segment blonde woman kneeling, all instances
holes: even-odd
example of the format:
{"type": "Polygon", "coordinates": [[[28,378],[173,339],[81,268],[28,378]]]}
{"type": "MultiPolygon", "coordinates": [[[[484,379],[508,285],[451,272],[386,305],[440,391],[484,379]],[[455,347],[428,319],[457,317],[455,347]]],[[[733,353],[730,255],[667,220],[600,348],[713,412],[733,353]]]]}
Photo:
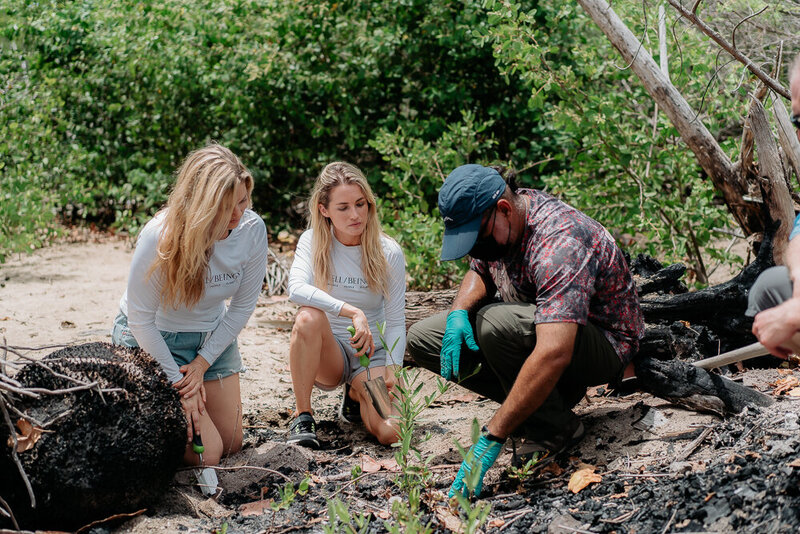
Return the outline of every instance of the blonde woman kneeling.
{"type": "Polygon", "coordinates": [[[364,176],[358,168],[348,163],[336,162],[326,166],[317,179],[309,202],[310,226],[299,239],[288,282],[290,300],[302,306],[297,314],[292,332],[290,350],[290,366],[296,403],[295,415],[286,441],[313,448],[319,447],[311,404],[312,386],[327,390],[346,384],[339,417],[350,422],[363,421],[367,429],[384,445],[397,441],[398,429],[395,418],[383,419],[368,400],[364,384],[368,376],[358,360],[361,355],[368,355],[371,379],[383,375],[391,394],[396,387],[395,370],[401,364],[405,350],[405,260],[399,245],[381,231],[374,196],[364,176]],[[390,355],[380,343],[376,324],[386,322],[385,339],[390,348],[397,341],[390,355]],[[353,336],[346,330],[351,325],[356,329],[353,336]]]}
{"type": "Polygon", "coordinates": [[[214,466],[222,456],[239,450],[242,445],[242,417],[239,375],[242,366],[236,338],[254,310],[265,274],[267,247],[266,227],[261,218],[250,209],[253,177],[231,150],[213,144],[189,154],[179,170],[175,186],[165,206],[141,231],[133,257],[128,282],[112,332],[114,344],[143,348],[157,360],[179,393],[188,422],[185,463],[195,465],[199,459],[191,447],[192,433],[201,436],[205,449],[202,463],[214,466]]]}

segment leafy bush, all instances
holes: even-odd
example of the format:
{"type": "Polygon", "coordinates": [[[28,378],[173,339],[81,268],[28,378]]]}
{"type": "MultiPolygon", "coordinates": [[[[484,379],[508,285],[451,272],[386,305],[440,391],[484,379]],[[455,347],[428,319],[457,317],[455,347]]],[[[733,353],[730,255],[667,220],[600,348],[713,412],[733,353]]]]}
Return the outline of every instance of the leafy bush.
{"type": "MultiPolygon", "coordinates": [[[[541,111],[552,130],[558,132],[557,150],[544,152],[557,167],[543,170],[541,177],[549,191],[584,211],[617,233],[640,237],[629,247],[632,252],[642,251],[669,261],[686,261],[701,282],[706,275],[703,257],[731,260],[718,245],[720,235],[712,229],[736,226],[712,185],[675,130],[610,43],[577,3],[543,3],[530,10],[516,2],[488,1],[490,29],[477,29],[483,42],[494,46],[498,67],[504,75],[517,75],[530,84],[529,105],[541,111]]],[[[739,129],[749,103],[746,87],[753,82],[743,75],[743,67],[737,63],[727,67],[716,64],[705,37],[682,24],[677,14],[667,6],[667,27],[675,30],[668,37],[671,79],[712,133],[720,132],[721,146],[735,160],[738,136],[721,132],[739,129]],[[740,86],[739,93],[729,90],[740,86]]],[[[657,24],[653,24],[657,5],[626,0],[612,3],[614,9],[655,56],[658,47],[657,24]]]]}
{"type": "MultiPolygon", "coordinates": [[[[9,131],[17,111],[8,106],[0,108],[0,118],[8,147],[0,156],[4,168],[3,191],[11,194],[11,183],[31,185],[32,205],[43,206],[41,220],[32,220],[27,211],[20,216],[29,229],[47,226],[67,207],[73,217],[100,221],[134,231],[165,198],[173,170],[188,151],[214,139],[232,148],[253,171],[256,179],[255,205],[274,229],[300,224],[296,208],[319,169],[334,158],[354,161],[375,177],[388,166],[368,143],[378,132],[410,130],[426,143],[438,138],[468,110],[479,122],[495,124],[513,118],[513,127],[493,127],[501,150],[526,155],[528,146],[518,143],[538,116],[528,110],[518,80],[508,83],[498,76],[489,46],[476,46],[469,36],[470,29],[486,24],[486,16],[476,0],[461,2],[408,0],[390,3],[234,0],[189,2],[185,0],[144,1],[79,0],[75,2],[0,2],[0,76],[12,90],[4,99],[35,97],[18,117],[41,116],[41,122],[17,121],[25,130],[9,131]],[[23,78],[26,86],[13,95],[17,78],[23,78]],[[33,164],[12,161],[14,153],[33,164]]],[[[4,229],[0,249],[17,248],[4,229]]],[[[375,184],[379,196],[390,190],[378,180],[375,184]]],[[[3,218],[3,229],[24,223],[3,218]]]]}
{"type": "MultiPolygon", "coordinates": [[[[227,145],[250,167],[256,177],[255,206],[274,230],[302,225],[299,210],[317,171],[332,159],[350,160],[365,169],[380,199],[386,228],[407,251],[412,289],[456,284],[465,265],[438,262],[441,226],[435,203],[440,182],[452,168],[464,162],[503,163],[524,170],[520,183],[544,188],[582,209],[619,234],[639,236],[631,252],[646,251],[668,261],[689,260],[701,276],[703,255],[724,255],[714,247],[714,228],[732,225],[711,186],[674,131],[605,38],[576,4],[469,0],[401,0],[396,2],[241,0],[14,2],[0,1],[0,262],[6,252],[39,246],[58,233],[58,221],[89,220],[134,232],[166,198],[172,173],[187,152],[213,139],[227,145]]],[[[738,125],[747,105],[746,94],[731,95],[722,84],[741,74],[737,69],[717,70],[707,45],[694,32],[682,31],[671,38],[673,79],[713,133],[738,125]]],[[[613,5],[635,33],[656,42],[641,3],[625,0],[613,5]]],[[[734,154],[733,136],[722,145],[734,154]]]]}

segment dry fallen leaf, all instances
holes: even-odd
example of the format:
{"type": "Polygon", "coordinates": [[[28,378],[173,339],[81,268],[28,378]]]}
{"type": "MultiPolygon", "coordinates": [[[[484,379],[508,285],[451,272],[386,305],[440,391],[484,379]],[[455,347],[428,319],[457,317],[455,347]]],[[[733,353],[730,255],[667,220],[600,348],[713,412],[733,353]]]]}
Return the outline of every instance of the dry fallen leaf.
{"type": "Polygon", "coordinates": [[[447,529],[454,532],[463,532],[463,522],[446,507],[435,507],[435,515],[444,526],[447,529]]]}
{"type": "Polygon", "coordinates": [[[787,376],[769,384],[775,388],[773,392],[774,395],[780,395],[799,386],[800,386],[800,379],[794,376],[787,376]]]}
{"type": "Polygon", "coordinates": [[[399,471],[399,467],[396,460],[393,458],[387,458],[389,459],[384,459],[379,462],[381,468],[385,470],[390,472],[394,472],[399,471]]]}
{"type": "Polygon", "coordinates": [[[381,465],[379,462],[367,455],[362,455],[360,461],[360,465],[363,473],[374,473],[380,471],[381,465]]]}
{"type": "MultiPolygon", "coordinates": [[[[24,419],[19,419],[17,422],[17,426],[20,432],[17,436],[17,452],[20,453],[32,449],[40,438],[42,433],[42,429],[34,426],[31,423],[24,419]]],[[[7,443],[9,447],[13,446],[13,440],[10,436],[7,443]]]]}
{"type": "Polygon", "coordinates": [[[493,528],[497,528],[502,527],[505,523],[506,522],[502,519],[496,518],[498,519],[493,519],[488,522],[486,526],[493,528]]]}
{"type": "Polygon", "coordinates": [[[789,463],[788,466],[791,467],[800,467],[800,458],[796,458],[796,459],[789,463]]]}
{"type": "Polygon", "coordinates": [[[390,512],[385,510],[382,510],[375,513],[375,514],[378,518],[383,519],[385,520],[390,518],[391,517],[391,513],[390,512]]]}
{"type": "Polygon", "coordinates": [[[271,498],[266,500],[261,500],[243,504],[238,508],[243,517],[251,516],[257,516],[261,515],[265,512],[271,510],[271,504],[273,501],[271,498]]]}
{"type": "Polygon", "coordinates": [[[548,473],[556,477],[560,476],[564,471],[556,462],[552,462],[542,468],[541,473],[548,473]]]}
{"type": "Polygon", "coordinates": [[[620,493],[610,495],[608,498],[611,499],[618,499],[628,497],[628,491],[620,493]]]}
{"type": "Polygon", "coordinates": [[[800,397],[800,387],[797,387],[787,392],[787,395],[793,397],[800,397]]]}
{"type": "Polygon", "coordinates": [[[594,473],[595,466],[586,466],[576,471],[570,478],[568,485],[568,489],[574,493],[577,493],[585,488],[592,483],[599,482],[602,480],[601,475],[594,473]]]}

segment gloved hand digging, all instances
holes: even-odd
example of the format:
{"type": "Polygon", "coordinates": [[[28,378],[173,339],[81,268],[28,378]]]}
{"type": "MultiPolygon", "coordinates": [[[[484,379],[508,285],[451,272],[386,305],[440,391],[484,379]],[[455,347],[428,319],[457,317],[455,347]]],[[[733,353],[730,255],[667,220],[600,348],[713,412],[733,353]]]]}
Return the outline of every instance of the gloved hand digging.
{"type": "Polygon", "coordinates": [[[467,310],[454,310],[448,314],[446,322],[446,327],[442,342],[442,347],[440,353],[440,374],[447,380],[457,380],[459,375],[459,364],[461,348],[462,344],[466,342],[468,349],[478,352],[479,348],[474,338],[473,331],[469,321],[467,310]]]}
{"type": "Polygon", "coordinates": [[[470,476],[473,467],[480,468],[480,474],[474,489],[475,496],[479,496],[481,492],[483,483],[483,479],[486,473],[496,460],[503,446],[503,442],[498,440],[484,432],[480,437],[477,443],[471,447],[457,474],[449,491],[449,497],[454,497],[458,492],[467,497],[469,496],[469,490],[464,479],[470,476]]]}

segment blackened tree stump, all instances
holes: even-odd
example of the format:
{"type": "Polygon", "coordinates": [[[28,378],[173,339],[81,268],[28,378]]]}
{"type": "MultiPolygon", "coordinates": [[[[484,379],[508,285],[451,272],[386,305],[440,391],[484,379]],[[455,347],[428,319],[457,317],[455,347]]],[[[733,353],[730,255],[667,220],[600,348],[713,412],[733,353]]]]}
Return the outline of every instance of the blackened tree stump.
{"type": "MultiPolygon", "coordinates": [[[[0,495],[10,506],[21,528],[43,528],[72,529],[111,515],[139,510],[155,500],[168,486],[181,462],[186,440],[186,422],[177,392],[168,382],[159,365],[142,350],[118,347],[105,343],[91,343],[63,348],[40,361],[50,369],[37,364],[28,364],[14,378],[28,388],[64,389],[74,387],[75,383],[52,372],[87,382],[97,382],[99,388],[118,391],[101,393],[95,389],[55,395],[42,395],[37,400],[19,396],[11,401],[19,411],[43,423],[52,421],[32,448],[18,454],[34,492],[37,507],[33,509],[22,477],[6,443],[10,436],[7,424],[0,419],[0,441],[3,451],[0,455],[0,495]]],[[[19,417],[11,412],[11,417],[15,422],[19,417]]]]}

